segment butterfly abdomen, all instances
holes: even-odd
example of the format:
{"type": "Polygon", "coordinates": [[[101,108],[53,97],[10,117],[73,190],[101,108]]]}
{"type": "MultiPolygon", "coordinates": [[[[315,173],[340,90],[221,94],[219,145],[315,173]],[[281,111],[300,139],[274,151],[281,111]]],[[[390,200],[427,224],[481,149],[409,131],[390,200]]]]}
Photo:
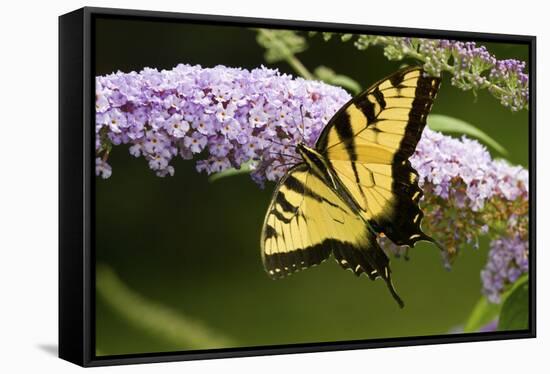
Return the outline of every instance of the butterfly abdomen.
{"type": "Polygon", "coordinates": [[[329,166],[327,162],[324,157],[315,150],[301,143],[299,143],[296,148],[297,151],[313,173],[314,173],[320,178],[324,181],[333,189],[337,188],[337,186],[333,176],[329,170],[329,166]]]}

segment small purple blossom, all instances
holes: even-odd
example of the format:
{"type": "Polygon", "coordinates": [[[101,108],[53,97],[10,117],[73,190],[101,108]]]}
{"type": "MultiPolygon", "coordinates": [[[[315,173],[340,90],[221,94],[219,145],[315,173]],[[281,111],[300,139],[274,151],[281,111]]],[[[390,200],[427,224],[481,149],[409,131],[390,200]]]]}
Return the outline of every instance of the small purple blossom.
{"type": "Polygon", "coordinates": [[[112,171],[110,165],[99,157],[97,157],[96,160],[96,169],[95,167],[96,176],[100,176],[104,179],[106,179],[110,177],[112,173],[112,171]]]}
{"type": "Polygon", "coordinates": [[[170,135],[175,138],[183,138],[188,131],[190,127],[188,122],[184,120],[182,114],[174,113],[168,120],[164,121],[164,125],[166,132],[170,135]]]}
{"type": "Polygon", "coordinates": [[[185,137],[183,142],[184,146],[188,149],[193,153],[200,153],[205,147],[207,143],[207,137],[204,135],[198,132],[193,132],[191,136],[187,136],[185,137]]]}

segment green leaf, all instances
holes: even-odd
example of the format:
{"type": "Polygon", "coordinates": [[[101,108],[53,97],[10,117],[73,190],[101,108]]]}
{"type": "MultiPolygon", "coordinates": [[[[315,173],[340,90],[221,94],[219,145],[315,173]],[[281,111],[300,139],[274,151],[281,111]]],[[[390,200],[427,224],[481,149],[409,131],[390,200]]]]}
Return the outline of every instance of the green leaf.
{"type": "Polygon", "coordinates": [[[216,330],[202,321],[188,315],[180,309],[174,309],[169,306],[148,298],[128,286],[117,274],[112,268],[106,265],[98,264],[96,271],[96,288],[98,296],[115,312],[134,327],[154,337],[165,341],[174,346],[192,349],[203,349],[215,347],[231,347],[236,345],[235,341],[216,330]]]}
{"type": "Polygon", "coordinates": [[[529,328],[529,290],[528,277],[522,277],[516,282],[502,305],[501,313],[499,318],[498,329],[500,331],[515,330],[524,330],[529,328]]]}
{"type": "Polygon", "coordinates": [[[257,29],[258,33],[256,39],[258,44],[266,49],[264,56],[265,60],[269,63],[273,63],[290,58],[296,54],[305,51],[307,48],[307,43],[305,38],[290,30],[279,30],[257,29]]]}
{"type": "Polygon", "coordinates": [[[475,306],[470,315],[466,323],[464,328],[464,332],[475,332],[479,331],[482,327],[486,325],[495,319],[498,315],[500,311],[501,305],[497,304],[490,303],[484,295],[478,301],[475,306]]]}
{"type": "Polygon", "coordinates": [[[315,69],[314,74],[317,78],[329,84],[336,85],[347,89],[351,91],[356,94],[361,93],[361,88],[360,84],[348,76],[336,74],[333,70],[325,66],[320,66],[315,69]]]}
{"type": "Polygon", "coordinates": [[[227,177],[235,176],[249,173],[253,170],[251,166],[252,166],[252,162],[250,161],[241,165],[240,169],[232,168],[224,170],[224,171],[213,174],[208,178],[209,182],[213,183],[214,182],[227,177]]]}
{"type": "Polygon", "coordinates": [[[445,115],[431,114],[427,118],[428,126],[433,130],[445,133],[455,133],[466,134],[479,140],[489,146],[502,155],[507,156],[508,152],[503,146],[484,132],[473,125],[459,119],[445,115]]]}
{"type": "Polygon", "coordinates": [[[502,294],[501,299],[503,302],[497,304],[489,302],[485,296],[483,296],[479,299],[469,316],[465,324],[464,332],[477,332],[481,328],[497,318],[501,312],[504,303],[512,293],[528,279],[527,274],[524,274],[502,294]]]}
{"type": "Polygon", "coordinates": [[[328,41],[332,38],[333,34],[334,33],[328,32],[323,32],[322,34],[324,41],[328,41]]]}
{"type": "Polygon", "coordinates": [[[503,299],[504,300],[513,292],[519,287],[524,284],[524,282],[528,281],[528,274],[524,274],[518,278],[503,294],[502,300],[503,299]]]}
{"type": "Polygon", "coordinates": [[[342,42],[346,42],[350,40],[353,36],[353,34],[352,34],[346,33],[348,34],[342,34],[341,36],[341,40],[342,42]]]}

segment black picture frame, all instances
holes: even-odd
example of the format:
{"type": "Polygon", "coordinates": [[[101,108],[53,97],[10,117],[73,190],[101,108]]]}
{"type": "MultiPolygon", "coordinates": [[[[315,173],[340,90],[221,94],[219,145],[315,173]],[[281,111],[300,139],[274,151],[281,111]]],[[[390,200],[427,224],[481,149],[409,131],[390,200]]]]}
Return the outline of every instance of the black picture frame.
{"type": "Polygon", "coordinates": [[[59,357],[81,366],[95,366],[265,355],[433,344],[526,338],[536,338],[536,141],[536,37],[528,36],[387,27],[238,17],[85,7],[59,17],[59,357]],[[530,275],[529,279],[530,301],[529,329],[524,331],[496,332],[399,338],[312,344],[296,344],[227,349],[107,356],[95,357],[95,324],[94,199],[94,120],[94,19],[99,16],[126,19],[141,19],[249,27],[261,27],[340,32],[355,32],[384,35],[446,38],[458,40],[470,40],[518,43],[526,44],[529,48],[530,97],[529,110],[529,199],[530,203],[529,220],[530,275]]]}

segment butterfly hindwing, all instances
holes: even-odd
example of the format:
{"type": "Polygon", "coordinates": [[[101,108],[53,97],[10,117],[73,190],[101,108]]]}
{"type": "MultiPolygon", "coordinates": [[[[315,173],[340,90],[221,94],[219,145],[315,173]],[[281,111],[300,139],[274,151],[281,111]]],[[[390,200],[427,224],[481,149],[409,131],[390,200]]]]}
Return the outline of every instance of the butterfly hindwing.
{"type": "Polygon", "coordinates": [[[333,254],[336,260],[343,268],[352,270],[357,276],[365,272],[372,280],[382,276],[394,297],[401,306],[402,302],[392,286],[388,259],[377,243],[375,235],[369,229],[362,217],[356,214],[325,182],[312,172],[306,164],[301,164],[288,171],[276,188],[265,218],[261,241],[262,247],[262,258],[265,269],[272,278],[279,278],[300,270],[319,264],[333,254]]]}
{"type": "Polygon", "coordinates": [[[423,193],[418,185],[418,175],[407,159],[413,154],[426,123],[426,118],[431,108],[440,83],[439,78],[426,77],[420,68],[404,69],[377,83],[350,101],[332,118],[323,131],[316,145],[317,150],[328,159],[336,174],[360,207],[364,215],[374,229],[386,235],[396,244],[412,246],[418,240],[433,240],[422,232],[420,225],[423,215],[417,204],[423,193]]]}

